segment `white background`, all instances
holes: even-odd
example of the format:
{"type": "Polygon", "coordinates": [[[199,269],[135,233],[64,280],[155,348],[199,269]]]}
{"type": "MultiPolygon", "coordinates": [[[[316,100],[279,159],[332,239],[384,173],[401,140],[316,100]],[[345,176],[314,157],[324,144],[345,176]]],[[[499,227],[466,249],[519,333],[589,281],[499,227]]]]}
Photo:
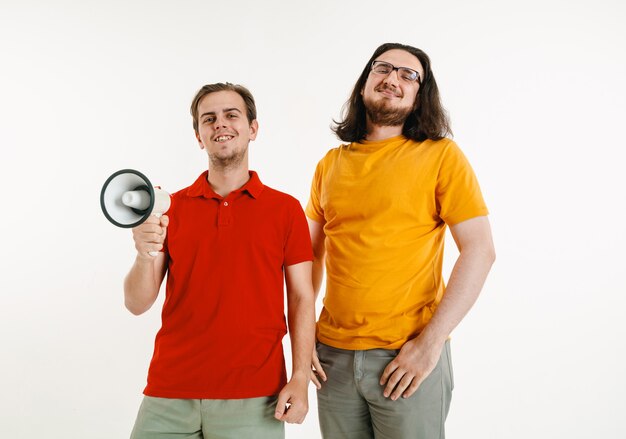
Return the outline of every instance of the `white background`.
{"type": "MultiPolygon", "coordinates": [[[[3,438],[127,438],[138,408],[160,316],[162,298],[145,316],[134,317],[123,308],[122,281],[135,256],[130,231],[111,226],[99,210],[99,191],[106,178],[119,168],[137,168],[170,193],[190,184],[208,164],[194,139],[188,107],[197,89],[205,83],[228,81],[248,85],[258,101],[260,134],[251,145],[251,168],[259,171],[264,183],[295,195],[304,206],[315,165],[328,149],[339,144],[329,129],[373,49],[383,42],[404,42],[428,52],[457,141],[474,166],[489,206],[498,258],[478,303],[454,333],[452,341],[456,386],[447,425],[448,438],[623,438],[626,388],[623,315],[626,305],[624,208],[624,121],[626,114],[626,7],[620,0],[436,1],[177,1],[1,1],[0,6],[0,135],[1,159],[0,434],[3,438]]],[[[288,438],[319,438],[314,390],[310,391],[311,411],[304,425],[287,427],[288,438]]],[[[447,270],[457,254],[449,244],[447,270]]]]}

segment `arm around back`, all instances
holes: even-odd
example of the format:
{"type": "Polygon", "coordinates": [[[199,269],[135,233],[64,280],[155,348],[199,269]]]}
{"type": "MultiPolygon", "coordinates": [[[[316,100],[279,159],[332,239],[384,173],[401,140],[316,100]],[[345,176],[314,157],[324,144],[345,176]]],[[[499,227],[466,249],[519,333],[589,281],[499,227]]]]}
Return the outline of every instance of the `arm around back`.
{"type": "Polygon", "coordinates": [[[325,245],[325,241],[324,224],[321,223],[308,218],[309,233],[310,233],[314,257],[312,269],[312,279],[315,296],[316,299],[320,291],[323,278],[326,252],[325,245]]]}

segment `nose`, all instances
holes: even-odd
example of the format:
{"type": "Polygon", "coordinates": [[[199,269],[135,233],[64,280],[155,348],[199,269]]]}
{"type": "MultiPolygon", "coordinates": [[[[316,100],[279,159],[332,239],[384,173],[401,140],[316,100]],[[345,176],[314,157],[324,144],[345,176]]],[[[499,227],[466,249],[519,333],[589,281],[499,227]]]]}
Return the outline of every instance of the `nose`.
{"type": "Polygon", "coordinates": [[[223,116],[217,115],[214,124],[214,128],[215,130],[219,130],[225,128],[226,126],[226,118],[223,116]]]}
{"type": "Polygon", "coordinates": [[[383,79],[383,83],[387,84],[395,88],[396,88],[399,82],[398,71],[395,69],[388,73],[387,76],[383,79]]]}

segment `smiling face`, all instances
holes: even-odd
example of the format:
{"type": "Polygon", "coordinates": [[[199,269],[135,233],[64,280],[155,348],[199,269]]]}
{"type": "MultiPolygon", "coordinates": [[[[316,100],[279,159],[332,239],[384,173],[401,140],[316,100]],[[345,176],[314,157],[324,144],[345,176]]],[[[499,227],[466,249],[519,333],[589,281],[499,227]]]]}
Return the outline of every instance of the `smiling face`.
{"type": "Polygon", "coordinates": [[[232,169],[243,163],[247,165],[248,145],[250,141],[255,140],[258,128],[257,120],[248,121],[244,99],[237,92],[228,90],[210,93],[203,97],[198,104],[198,130],[196,136],[201,149],[205,149],[209,157],[211,167],[219,169],[232,169]]]}
{"type": "MultiPolygon", "coordinates": [[[[387,74],[381,74],[371,71],[361,92],[367,113],[368,121],[373,124],[381,126],[401,126],[415,106],[418,91],[420,86],[418,82],[404,79],[396,69],[387,74]]],[[[398,49],[392,49],[377,56],[376,61],[383,61],[397,67],[405,67],[417,71],[423,79],[424,75],[423,68],[417,57],[404,50],[398,49]]]]}

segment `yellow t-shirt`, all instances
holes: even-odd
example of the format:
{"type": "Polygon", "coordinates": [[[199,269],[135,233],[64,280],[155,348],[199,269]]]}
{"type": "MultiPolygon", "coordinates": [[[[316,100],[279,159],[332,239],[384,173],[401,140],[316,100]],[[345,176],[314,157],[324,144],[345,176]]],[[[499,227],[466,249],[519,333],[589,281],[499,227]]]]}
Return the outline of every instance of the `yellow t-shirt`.
{"type": "Polygon", "coordinates": [[[451,139],[417,142],[399,136],[382,141],[353,143],[330,150],[317,166],[306,211],[308,217],[323,224],[325,234],[327,282],[323,308],[317,327],[318,340],[333,347],[355,350],[377,348],[398,349],[408,340],[415,337],[428,322],[442,298],[445,288],[442,272],[443,253],[446,224],[453,225],[474,217],[488,214],[476,177],[469,163],[457,145],[451,139]]]}

